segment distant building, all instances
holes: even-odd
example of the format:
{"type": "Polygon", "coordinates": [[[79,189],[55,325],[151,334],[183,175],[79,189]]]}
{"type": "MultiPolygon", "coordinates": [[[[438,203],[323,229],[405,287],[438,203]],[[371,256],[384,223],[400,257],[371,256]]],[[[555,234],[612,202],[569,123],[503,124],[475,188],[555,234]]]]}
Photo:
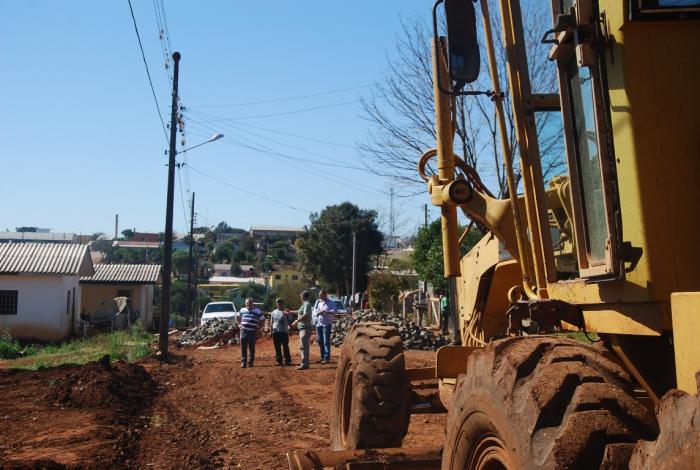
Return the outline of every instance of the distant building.
{"type": "Polygon", "coordinates": [[[60,243],[40,243],[26,242],[0,244],[0,330],[8,330],[13,337],[25,339],[52,340],[60,340],[72,333],[76,327],[82,307],[81,292],[79,282],[80,277],[95,274],[87,245],[60,243]]]}
{"type": "Polygon", "coordinates": [[[222,232],[216,234],[216,243],[222,243],[231,239],[238,240],[242,238],[245,233],[246,232],[242,230],[238,232],[222,232]]]}
{"type": "Polygon", "coordinates": [[[282,238],[295,238],[305,231],[300,227],[265,226],[263,225],[258,226],[252,226],[250,230],[250,234],[254,239],[258,239],[266,237],[274,236],[282,238]]]}
{"type": "Polygon", "coordinates": [[[133,264],[96,264],[92,275],[88,275],[80,277],[80,284],[82,295],[82,308],[81,313],[93,313],[99,311],[103,304],[110,301],[116,297],[126,297],[130,299],[130,307],[146,329],[152,329],[153,322],[154,286],[161,281],[161,265],[133,264]]]}
{"type": "Polygon", "coordinates": [[[261,285],[265,285],[265,279],[261,277],[245,277],[223,276],[211,276],[208,283],[210,285],[222,285],[235,287],[239,286],[243,284],[249,283],[261,285]]]}
{"type": "Polygon", "coordinates": [[[270,273],[269,281],[270,287],[273,291],[277,291],[283,288],[287,288],[298,289],[300,293],[310,282],[305,273],[299,270],[292,268],[283,268],[270,273]]]}
{"type": "Polygon", "coordinates": [[[249,278],[251,277],[255,277],[256,275],[256,271],[253,265],[243,264],[240,265],[241,273],[241,277],[249,278]]]}
{"type": "Polygon", "coordinates": [[[160,242],[160,235],[157,233],[138,232],[134,232],[133,236],[131,237],[130,241],[141,242],[160,242]]]}
{"type": "Polygon", "coordinates": [[[214,264],[213,276],[231,276],[231,274],[232,264],[220,264],[216,263],[218,264],[214,264]]]}
{"type": "Polygon", "coordinates": [[[70,243],[74,244],[78,243],[78,236],[74,233],[49,232],[43,231],[48,229],[41,229],[41,232],[0,232],[0,243],[17,242],[39,242],[62,243],[70,243]]]}
{"type": "Polygon", "coordinates": [[[162,243],[158,242],[138,241],[127,240],[113,240],[113,246],[115,247],[137,249],[159,249],[162,243]]]}

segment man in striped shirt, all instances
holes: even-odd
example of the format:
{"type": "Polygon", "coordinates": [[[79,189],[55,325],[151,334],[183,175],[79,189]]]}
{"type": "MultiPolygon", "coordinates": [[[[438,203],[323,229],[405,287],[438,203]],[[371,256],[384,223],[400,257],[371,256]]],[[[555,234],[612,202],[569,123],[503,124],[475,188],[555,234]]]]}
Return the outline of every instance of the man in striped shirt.
{"type": "Polygon", "coordinates": [[[257,336],[257,332],[263,323],[265,318],[259,309],[255,308],[253,302],[253,298],[247,298],[245,302],[245,307],[238,312],[236,317],[239,321],[240,331],[241,359],[241,368],[253,367],[255,356],[255,345],[257,336]],[[248,361],[248,351],[250,353],[248,361]]]}

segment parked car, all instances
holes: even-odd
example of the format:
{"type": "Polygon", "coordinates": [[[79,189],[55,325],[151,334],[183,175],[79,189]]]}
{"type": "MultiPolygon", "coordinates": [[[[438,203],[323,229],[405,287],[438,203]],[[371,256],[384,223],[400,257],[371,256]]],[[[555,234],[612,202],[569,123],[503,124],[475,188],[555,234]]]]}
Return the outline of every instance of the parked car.
{"type": "Polygon", "coordinates": [[[348,309],[347,308],[343,303],[341,300],[335,299],[330,299],[335,303],[336,309],[338,314],[345,314],[349,313],[348,309]]]}
{"type": "Polygon", "coordinates": [[[221,319],[233,322],[237,322],[236,315],[238,310],[233,302],[227,301],[222,301],[220,302],[211,302],[206,305],[203,311],[200,324],[203,325],[212,320],[217,319],[221,319]]]}

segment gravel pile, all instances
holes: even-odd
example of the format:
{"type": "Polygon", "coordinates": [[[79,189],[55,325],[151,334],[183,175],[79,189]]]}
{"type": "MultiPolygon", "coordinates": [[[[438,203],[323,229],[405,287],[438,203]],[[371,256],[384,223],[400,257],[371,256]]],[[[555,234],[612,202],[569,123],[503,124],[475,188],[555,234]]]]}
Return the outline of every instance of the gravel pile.
{"type": "Polygon", "coordinates": [[[218,319],[214,319],[205,324],[186,331],[177,342],[182,346],[198,346],[203,345],[208,346],[230,344],[239,344],[239,329],[237,325],[229,321],[218,319]]]}
{"type": "Polygon", "coordinates": [[[331,344],[337,347],[343,344],[345,336],[353,324],[364,321],[376,321],[395,326],[400,333],[405,349],[431,350],[436,350],[442,346],[450,344],[451,338],[437,334],[430,330],[422,327],[411,321],[406,321],[402,318],[392,314],[384,313],[372,310],[366,310],[357,312],[346,317],[338,318],[333,325],[331,337],[331,344]]]}

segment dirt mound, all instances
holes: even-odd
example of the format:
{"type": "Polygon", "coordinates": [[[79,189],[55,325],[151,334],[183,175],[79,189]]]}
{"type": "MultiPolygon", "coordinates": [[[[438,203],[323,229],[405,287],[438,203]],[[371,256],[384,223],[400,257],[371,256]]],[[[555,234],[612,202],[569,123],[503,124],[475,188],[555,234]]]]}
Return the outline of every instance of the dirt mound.
{"type": "Polygon", "coordinates": [[[132,415],[139,413],[142,408],[151,401],[151,397],[157,392],[157,385],[150,375],[141,365],[124,362],[110,363],[109,356],[105,356],[99,361],[88,364],[67,375],[65,379],[58,381],[55,386],[45,397],[48,401],[65,406],[71,406],[83,408],[115,408],[121,413],[126,413],[132,415]]]}

